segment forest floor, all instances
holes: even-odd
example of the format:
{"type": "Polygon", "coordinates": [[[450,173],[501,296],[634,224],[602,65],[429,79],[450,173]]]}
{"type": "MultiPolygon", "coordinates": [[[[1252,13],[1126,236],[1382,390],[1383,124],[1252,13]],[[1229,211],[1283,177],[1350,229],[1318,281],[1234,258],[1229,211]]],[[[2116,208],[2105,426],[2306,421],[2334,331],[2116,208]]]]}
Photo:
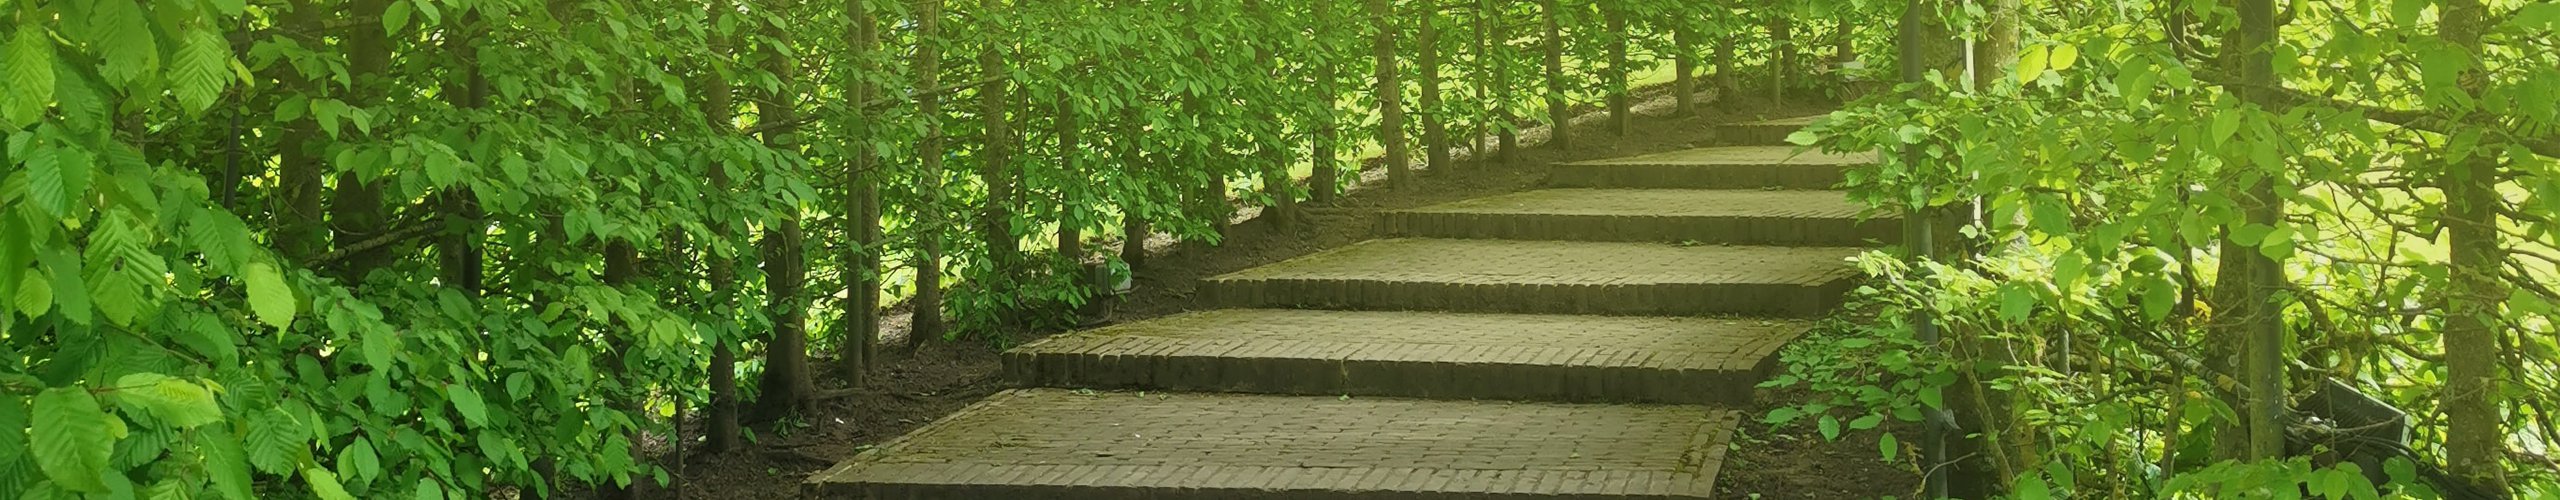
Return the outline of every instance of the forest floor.
{"type": "MultiPolygon", "coordinates": [[[[1371,238],[1373,214],[1527,189],[1543,182],[1547,164],[1635,155],[1714,145],[1717,124],[1815,114],[1828,108],[1810,105],[1776,105],[1748,98],[1701,101],[1699,117],[1673,118],[1668,86],[1640,89],[1636,116],[1624,137],[1608,132],[1604,113],[1585,108],[1573,125],[1575,148],[1567,151],[1535,146],[1546,139],[1542,129],[1521,134],[1522,149],[1510,163],[1459,158],[1445,171],[1417,170],[1425,179],[1415,190],[1385,190],[1382,170],[1373,160],[1365,169],[1361,185],[1329,205],[1304,205],[1312,223],[1284,232],[1260,219],[1249,219],[1230,228],[1221,244],[1165,243],[1135,272],[1136,290],[1113,303],[1104,323],[1122,323],[1193,310],[1195,286],[1200,279],[1272,263],[1371,238]]],[[[917,352],[885,347],[866,391],[845,389],[845,382],[829,372],[818,381],[826,398],[817,412],[798,421],[752,428],[755,438],[745,449],[717,455],[691,455],[679,465],[660,457],[680,478],[676,491],[656,491],[644,497],[729,500],[797,497],[804,477],[1009,387],[1001,378],[1000,347],[985,341],[929,342],[917,352]]],[[[1828,443],[1806,424],[1777,428],[1746,422],[1719,480],[1718,497],[1760,499],[1910,497],[1918,481],[1914,473],[1877,460],[1876,432],[1855,433],[1828,443]]],[[[1799,394],[1765,393],[1746,421],[1802,398],[1799,394]]],[[[884,337],[904,337],[904,313],[884,325],[884,337]]],[[[1055,332],[1025,332],[1010,339],[1015,345],[1055,332]]],[[[884,338],[883,346],[903,345],[884,338]]]]}

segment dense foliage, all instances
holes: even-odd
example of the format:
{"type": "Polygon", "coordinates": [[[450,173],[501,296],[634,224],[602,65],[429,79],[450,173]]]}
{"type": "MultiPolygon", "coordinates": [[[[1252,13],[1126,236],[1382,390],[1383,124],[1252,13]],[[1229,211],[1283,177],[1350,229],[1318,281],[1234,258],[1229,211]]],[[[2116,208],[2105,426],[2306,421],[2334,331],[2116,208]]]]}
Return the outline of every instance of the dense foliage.
{"type": "Polygon", "coordinates": [[[1264,207],[1286,224],[1299,203],[1330,202],[1379,146],[1404,184],[1404,143],[1418,144],[1423,168],[1448,167],[1452,153],[1497,154],[1516,145],[1515,132],[1572,105],[1624,100],[1632,77],[1679,61],[1681,86],[1711,67],[1724,87],[1796,71],[1818,29],[1787,27],[1794,1],[1704,10],[1694,2],[1315,1],[1085,2],[522,0],[0,0],[0,291],[0,498],[482,497],[501,490],[537,495],[667,480],[639,448],[699,422],[709,452],[739,447],[740,423],[786,418],[813,399],[815,372],[830,367],[861,384],[887,304],[914,303],[914,342],[1049,327],[1091,294],[1083,265],[1115,268],[1142,258],[1147,234],[1214,241],[1239,207],[1264,207]],[[1086,246],[1126,241],[1117,257],[1086,246]]]}
{"type": "Polygon", "coordinates": [[[2560,155],[2559,4],[2501,0],[2405,0],[2389,2],[2178,2],[1917,2],[1919,64],[1929,77],[1854,105],[1798,138],[1836,151],[1888,150],[1883,166],[1852,174],[1852,190],[1878,209],[1947,220],[1952,248],[1927,264],[1868,263],[1879,282],[1863,296],[1885,319],[1797,352],[1798,382],[1835,397],[1772,417],[1837,419],[1858,411],[1916,421],[1944,408],[1963,429],[1950,456],[1982,491],[2017,495],[2268,497],[2373,495],[2361,472],[2405,487],[2380,490],[2428,496],[2503,491],[2534,498],[2560,495],[2553,408],[2560,407],[2560,342],[2551,319],[2560,276],[2554,155],[2560,155]],[[2287,410],[2332,378],[2407,411],[2416,424],[2411,454],[2383,464],[2333,463],[2339,443],[2300,441],[2319,426],[2287,410]],[[1943,341],[1922,342],[1913,312],[1945,326],[1943,341]],[[1877,352],[1903,350],[1891,364],[1862,363],[1877,352]],[[2452,481],[2423,481],[2438,464],[2452,481]]]}

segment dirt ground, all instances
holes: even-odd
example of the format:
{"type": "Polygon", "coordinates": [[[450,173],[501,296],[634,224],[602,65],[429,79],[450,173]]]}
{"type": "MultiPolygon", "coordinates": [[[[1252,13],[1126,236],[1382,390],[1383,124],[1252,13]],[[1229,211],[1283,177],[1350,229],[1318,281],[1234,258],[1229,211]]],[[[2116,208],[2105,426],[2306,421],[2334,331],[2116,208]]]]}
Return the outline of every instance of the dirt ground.
{"type": "MultiPolygon", "coordinates": [[[[1168,243],[1135,272],[1136,290],[1112,305],[1106,324],[1141,320],[1193,309],[1196,283],[1206,277],[1262,265],[1370,238],[1372,215],[1382,210],[1416,207],[1524,189],[1542,182],[1545,164],[1624,156],[1717,144],[1715,124],[1815,114],[1826,108],[1815,105],[1780,106],[1740,99],[1701,104],[1701,116],[1673,119],[1667,88],[1646,88],[1627,136],[1608,134],[1602,114],[1591,111],[1575,121],[1575,149],[1566,152],[1536,146],[1546,135],[1538,129],[1522,134],[1523,149],[1510,164],[1460,159],[1444,172],[1427,171],[1418,190],[1388,190],[1374,161],[1364,173],[1363,184],[1331,205],[1304,205],[1312,223],[1286,233],[1257,218],[1233,225],[1220,245],[1168,243]]],[[[714,456],[696,455],[669,466],[681,478],[673,491],[651,491],[648,497],[728,500],[796,497],[804,477],[1008,387],[1000,378],[999,349],[985,342],[965,341],[956,343],[933,342],[912,355],[895,348],[883,349],[870,390],[848,390],[830,374],[818,384],[829,397],[818,412],[800,422],[753,429],[756,439],[744,450],[714,456]]],[[[1917,479],[1877,460],[1873,433],[1826,444],[1808,427],[1771,430],[1760,424],[1746,424],[1719,486],[1720,495],[1735,498],[1847,498],[1910,497],[1917,479]]],[[[886,324],[885,337],[903,337],[904,323],[886,324]]],[[[1055,332],[1027,332],[1013,339],[1027,341],[1055,332]]],[[[1750,421],[1768,411],[1757,407],[1750,421]]]]}

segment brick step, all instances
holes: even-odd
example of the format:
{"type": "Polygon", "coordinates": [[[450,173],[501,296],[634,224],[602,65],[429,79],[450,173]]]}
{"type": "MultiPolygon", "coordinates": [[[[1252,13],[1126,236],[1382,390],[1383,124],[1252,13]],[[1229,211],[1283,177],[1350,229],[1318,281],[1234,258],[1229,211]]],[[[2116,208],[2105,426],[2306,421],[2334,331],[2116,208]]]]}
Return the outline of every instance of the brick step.
{"type": "Polygon", "coordinates": [[[807,498],[981,499],[986,498],[1103,499],[1139,498],[1172,499],[1289,498],[1297,499],[1616,498],[1709,498],[1738,419],[1736,412],[1700,406],[1571,404],[1187,393],[1100,393],[1021,388],[996,395],[809,478],[803,485],[807,498]]]}
{"type": "Polygon", "coordinates": [[[1380,219],[1380,230],[1389,235],[1419,237],[1651,242],[1693,242],[1719,244],[1805,246],[1860,246],[1898,240],[1899,231],[1893,219],[1861,220],[1862,206],[1836,191],[1762,190],[1594,189],[1548,189],[1495,196],[1387,213],[1380,219]]]}
{"type": "Polygon", "coordinates": [[[1828,313],[1852,286],[1855,270],[1845,261],[1860,249],[1825,247],[1688,246],[1651,243],[1434,239],[1385,239],[1364,242],[1204,280],[1198,289],[1204,304],[1213,307],[1251,308],[1266,307],[1554,314],[1652,315],[1657,316],[1730,315],[1802,318],[1828,313]]]}
{"type": "Polygon", "coordinates": [[[1014,348],[1003,355],[1005,375],[1013,382],[1027,386],[1156,389],[1288,394],[1384,396],[1547,401],[1748,405],[1754,387],[1775,365],[1774,351],[1809,328],[1803,322],[1778,320],[1249,309],[1228,309],[1197,312],[1055,336],[1014,348]]]}
{"type": "Polygon", "coordinates": [[[1786,138],[1793,133],[1828,115],[1809,116],[1777,119],[1728,124],[1720,126],[1718,133],[1719,142],[1736,145],[1787,145],[1786,138]]]}
{"type": "Polygon", "coordinates": [[[1844,183],[1848,168],[1874,164],[1878,159],[1873,153],[1836,154],[1805,150],[1792,146],[1733,146],[1694,149],[1639,156],[1558,164],[1550,168],[1548,184],[1555,187],[1708,189],[1745,189],[1766,188],[1819,190],[1832,188],[1844,183]]]}

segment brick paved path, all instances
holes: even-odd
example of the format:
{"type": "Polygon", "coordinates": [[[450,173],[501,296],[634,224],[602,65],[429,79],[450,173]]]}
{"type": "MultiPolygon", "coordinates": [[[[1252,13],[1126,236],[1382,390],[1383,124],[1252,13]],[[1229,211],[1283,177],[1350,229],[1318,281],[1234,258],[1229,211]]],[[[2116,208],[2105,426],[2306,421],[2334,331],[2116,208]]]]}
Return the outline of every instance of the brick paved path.
{"type": "MultiPolygon", "coordinates": [[[[1846,168],[1874,161],[1873,155],[1802,154],[1785,146],[1737,146],[1555,165],[1549,188],[1383,214],[1383,238],[1205,280],[1200,302],[1214,309],[1051,337],[1005,353],[1006,378],[1029,388],[1001,393],[808,479],[805,490],[812,498],[1419,498],[1708,498],[1739,417],[1734,411],[1774,365],[1773,353],[1834,307],[1855,276],[1845,259],[1892,236],[1892,220],[1861,220],[1859,207],[1834,190],[1846,168]]],[[[1728,126],[1725,135],[1768,145],[1804,122],[1783,120],[1728,126]]]]}

